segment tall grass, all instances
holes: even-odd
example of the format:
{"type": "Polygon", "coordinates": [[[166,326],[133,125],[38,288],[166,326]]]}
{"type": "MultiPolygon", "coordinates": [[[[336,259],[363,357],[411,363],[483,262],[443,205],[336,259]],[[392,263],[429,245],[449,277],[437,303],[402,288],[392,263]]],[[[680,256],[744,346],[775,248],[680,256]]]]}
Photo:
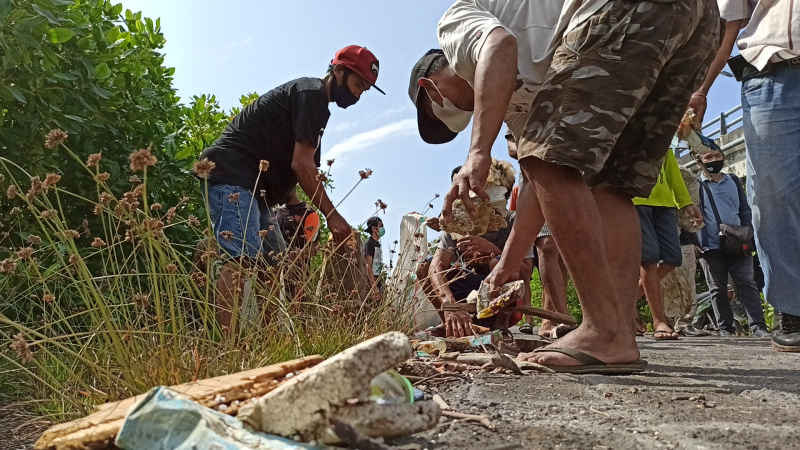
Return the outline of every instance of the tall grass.
{"type": "Polygon", "coordinates": [[[184,216],[187,198],[172,206],[153,203],[153,186],[148,185],[148,172],[157,162],[147,149],[131,154],[131,189],[117,197],[108,187],[101,154],[84,160],[65,144],[66,136],[50,135],[47,145],[82,164],[85,174],[29,174],[13,161],[0,157],[0,170],[4,177],[3,191],[13,208],[2,213],[23,216],[16,228],[1,236],[0,273],[0,390],[9,396],[40,400],[41,412],[68,418],[90,411],[92,405],[140,393],[155,385],[175,384],[237,371],[310,354],[330,355],[364,339],[391,329],[408,330],[410,319],[397,299],[384,298],[349,281],[365,268],[358,266],[359,241],[355,238],[343,246],[328,242],[279,255],[277,265],[270,267],[262,263],[237,265],[237,276],[248,283],[247,293],[237,290],[233,301],[218,303],[215,286],[222,260],[207,217],[184,216]],[[87,176],[97,184],[93,199],[60,189],[60,176],[87,176]],[[68,224],[64,211],[66,205],[81,205],[94,214],[92,222],[68,224]],[[221,328],[215,313],[221,304],[230,304],[237,325],[227,332],[221,328]],[[247,302],[257,305],[245,312],[247,302]]]}

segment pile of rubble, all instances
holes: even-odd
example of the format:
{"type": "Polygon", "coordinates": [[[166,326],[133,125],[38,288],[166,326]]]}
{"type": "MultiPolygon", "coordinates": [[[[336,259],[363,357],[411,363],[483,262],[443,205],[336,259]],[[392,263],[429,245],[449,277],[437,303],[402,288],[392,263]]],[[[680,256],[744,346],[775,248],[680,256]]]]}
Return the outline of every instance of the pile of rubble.
{"type": "Polygon", "coordinates": [[[500,331],[476,330],[476,335],[466,338],[436,338],[423,334],[410,338],[399,332],[386,333],[359,344],[326,360],[313,356],[239,373],[171,387],[158,387],[143,395],[99,406],[94,414],[75,421],[54,426],[45,432],[35,445],[36,450],[55,449],[143,448],[208,449],[304,449],[324,445],[344,445],[356,448],[385,448],[380,439],[409,435],[435,427],[442,416],[463,420],[473,420],[491,428],[487,418],[452,411],[437,393],[437,387],[446,382],[468,380],[481,371],[521,374],[531,370],[549,372],[547,368],[532,363],[515,361],[513,357],[521,351],[530,351],[548,342],[532,336],[505,337],[500,331]]]}

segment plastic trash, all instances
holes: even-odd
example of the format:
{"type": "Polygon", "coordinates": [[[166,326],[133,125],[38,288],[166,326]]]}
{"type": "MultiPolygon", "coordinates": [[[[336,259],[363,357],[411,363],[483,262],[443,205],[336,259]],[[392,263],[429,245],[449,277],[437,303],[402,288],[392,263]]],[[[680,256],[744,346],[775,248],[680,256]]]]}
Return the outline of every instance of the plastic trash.
{"type": "Polygon", "coordinates": [[[129,411],[114,444],[124,450],[245,450],[249,449],[292,450],[315,449],[319,448],[279,437],[247,430],[242,422],[235,418],[203,406],[166,387],[158,387],[153,389],[129,411]]]}
{"type": "Polygon", "coordinates": [[[372,379],[370,383],[370,400],[380,404],[405,403],[414,403],[415,397],[414,388],[409,380],[394,370],[390,370],[380,374],[372,379]]]}

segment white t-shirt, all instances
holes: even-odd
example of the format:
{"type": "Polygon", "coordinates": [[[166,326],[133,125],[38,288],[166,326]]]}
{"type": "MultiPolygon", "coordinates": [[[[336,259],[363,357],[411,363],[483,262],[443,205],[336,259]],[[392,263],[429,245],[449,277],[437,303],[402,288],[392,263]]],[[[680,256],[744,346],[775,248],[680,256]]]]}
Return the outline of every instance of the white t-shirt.
{"type": "Polygon", "coordinates": [[[800,1],[796,0],[718,0],[721,18],[726,21],[741,20],[748,21],[738,38],[737,44],[743,57],[760,71],[769,63],[800,56],[800,1]]]}
{"type": "Polygon", "coordinates": [[[518,78],[523,84],[513,95],[506,116],[506,122],[514,135],[519,136],[537,86],[544,81],[553,53],[563,34],[584,21],[605,4],[607,0],[456,0],[438,22],[437,31],[439,43],[448,61],[458,76],[473,85],[478,61],[486,39],[495,28],[502,28],[517,38],[518,57],[517,66],[518,78]]]}

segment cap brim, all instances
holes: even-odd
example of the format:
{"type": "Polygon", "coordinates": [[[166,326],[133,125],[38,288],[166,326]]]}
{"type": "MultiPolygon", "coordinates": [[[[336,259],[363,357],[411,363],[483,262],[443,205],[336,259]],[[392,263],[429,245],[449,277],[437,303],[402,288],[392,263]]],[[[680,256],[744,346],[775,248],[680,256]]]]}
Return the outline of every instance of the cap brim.
{"type": "MultiPolygon", "coordinates": [[[[419,133],[423,141],[429,144],[443,144],[451,141],[459,134],[450,130],[444,123],[437,119],[426,115],[424,109],[419,106],[417,97],[414,102],[417,110],[418,128],[419,133]]],[[[418,98],[421,88],[420,88],[417,93],[418,98]]]]}

